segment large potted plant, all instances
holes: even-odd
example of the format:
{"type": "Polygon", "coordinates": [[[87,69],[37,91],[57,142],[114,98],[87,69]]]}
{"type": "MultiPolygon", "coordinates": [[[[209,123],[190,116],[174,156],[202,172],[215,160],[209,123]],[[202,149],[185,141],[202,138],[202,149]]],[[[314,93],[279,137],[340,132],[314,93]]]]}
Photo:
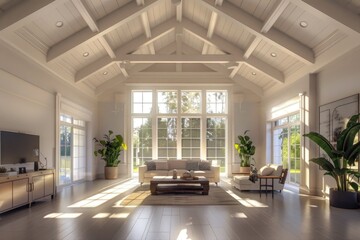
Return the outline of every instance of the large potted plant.
{"type": "Polygon", "coordinates": [[[234,143],[235,148],[237,151],[239,155],[241,161],[240,164],[240,173],[250,173],[250,166],[251,158],[255,153],[255,149],[256,149],[247,133],[250,130],[246,130],[243,135],[238,135],[239,143],[234,143]]]}
{"type": "Polygon", "coordinates": [[[123,150],[127,150],[127,146],[124,142],[123,138],[120,134],[113,136],[112,137],[113,131],[109,130],[108,134],[104,134],[104,138],[101,140],[94,138],[94,142],[98,145],[98,149],[94,151],[94,155],[97,156],[99,155],[105,162],[105,179],[116,179],[118,176],[118,165],[120,162],[120,154],[123,150]]]}
{"type": "Polygon", "coordinates": [[[359,118],[360,114],[356,114],[351,117],[347,124],[345,129],[341,131],[336,143],[335,147],[323,136],[316,132],[312,132],[303,135],[310,139],[315,143],[327,154],[328,158],[324,157],[321,157],[310,159],[310,161],[315,163],[325,170],[324,175],[328,175],[335,179],[337,188],[331,188],[329,197],[331,206],[342,208],[358,208],[357,195],[359,184],[354,180],[359,180],[360,174],[357,170],[350,169],[349,166],[354,166],[357,159],[360,153],[360,141],[354,142],[360,129],[359,118]]]}

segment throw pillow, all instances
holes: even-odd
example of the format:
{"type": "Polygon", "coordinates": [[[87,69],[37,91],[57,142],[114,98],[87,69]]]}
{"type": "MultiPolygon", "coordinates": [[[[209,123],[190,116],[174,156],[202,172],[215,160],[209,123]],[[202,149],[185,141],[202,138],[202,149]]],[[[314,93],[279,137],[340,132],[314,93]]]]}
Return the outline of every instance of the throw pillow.
{"type": "Polygon", "coordinates": [[[264,167],[260,168],[259,173],[260,175],[267,176],[272,174],[274,170],[274,169],[268,166],[262,166],[264,167]]]}
{"type": "Polygon", "coordinates": [[[147,166],[147,170],[149,171],[152,170],[156,170],[156,166],[155,161],[146,161],[145,164],[147,166]]]}
{"type": "Polygon", "coordinates": [[[211,161],[203,160],[199,162],[199,170],[211,170],[211,161]]]}
{"type": "Polygon", "coordinates": [[[156,166],[156,170],[168,170],[168,162],[166,161],[157,161],[155,162],[156,166]]]}
{"type": "Polygon", "coordinates": [[[186,164],[186,170],[199,170],[199,161],[187,161],[186,164]]]}

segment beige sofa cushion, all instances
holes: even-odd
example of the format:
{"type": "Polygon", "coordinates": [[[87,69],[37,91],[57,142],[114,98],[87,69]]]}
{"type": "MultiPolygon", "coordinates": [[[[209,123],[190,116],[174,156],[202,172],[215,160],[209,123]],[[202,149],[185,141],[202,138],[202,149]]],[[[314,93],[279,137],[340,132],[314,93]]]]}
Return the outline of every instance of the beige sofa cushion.
{"type": "Polygon", "coordinates": [[[144,177],[149,178],[151,178],[155,176],[168,176],[168,172],[170,171],[166,170],[150,170],[152,171],[148,171],[144,172],[144,177]]]}
{"type": "Polygon", "coordinates": [[[186,169],[186,166],[187,160],[170,160],[166,161],[168,162],[168,168],[169,170],[176,169],[186,169]]]}
{"type": "Polygon", "coordinates": [[[157,161],[155,162],[156,168],[156,170],[167,170],[169,169],[168,164],[168,162],[166,161],[157,161]]]}

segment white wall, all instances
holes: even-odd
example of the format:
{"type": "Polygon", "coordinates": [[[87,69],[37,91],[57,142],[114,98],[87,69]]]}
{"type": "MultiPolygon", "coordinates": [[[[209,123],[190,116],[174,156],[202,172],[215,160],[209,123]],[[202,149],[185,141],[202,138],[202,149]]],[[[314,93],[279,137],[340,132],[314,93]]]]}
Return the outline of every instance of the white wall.
{"type": "MultiPolygon", "coordinates": [[[[0,110],[1,114],[0,121],[0,130],[5,130],[40,135],[40,150],[48,158],[48,167],[55,167],[56,125],[55,119],[56,115],[56,93],[59,93],[71,101],[85,108],[94,113],[89,130],[90,134],[96,130],[97,124],[97,108],[95,96],[90,96],[74,88],[69,84],[51,74],[38,66],[25,57],[6,46],[0,40],[0,50],[1,54],[0,63],[0,110]]],[[[92,154],[88,154],[89,169],[87,175],[91,178],[94,167],[92,154]]],[[[88,143],[91,150],[93,144],[91,140],[93,136],[88,136],[88,143]]],[[[33,167],[32,164],[27,164],[29,169],[33,167]]]]}

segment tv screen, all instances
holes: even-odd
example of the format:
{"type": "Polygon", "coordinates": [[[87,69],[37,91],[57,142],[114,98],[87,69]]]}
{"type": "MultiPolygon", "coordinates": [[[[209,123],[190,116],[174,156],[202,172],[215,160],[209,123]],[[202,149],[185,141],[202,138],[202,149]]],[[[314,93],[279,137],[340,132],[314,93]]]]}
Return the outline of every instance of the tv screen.
{"type": "Polygon", "coordinates": [[[33,135],[21,133],[10,132],[4,131],[0,131],[0,164],[13,164],[31,162],[39,161],[39,154],[36,153],[39,152],[39,135],[33,135]]]}

